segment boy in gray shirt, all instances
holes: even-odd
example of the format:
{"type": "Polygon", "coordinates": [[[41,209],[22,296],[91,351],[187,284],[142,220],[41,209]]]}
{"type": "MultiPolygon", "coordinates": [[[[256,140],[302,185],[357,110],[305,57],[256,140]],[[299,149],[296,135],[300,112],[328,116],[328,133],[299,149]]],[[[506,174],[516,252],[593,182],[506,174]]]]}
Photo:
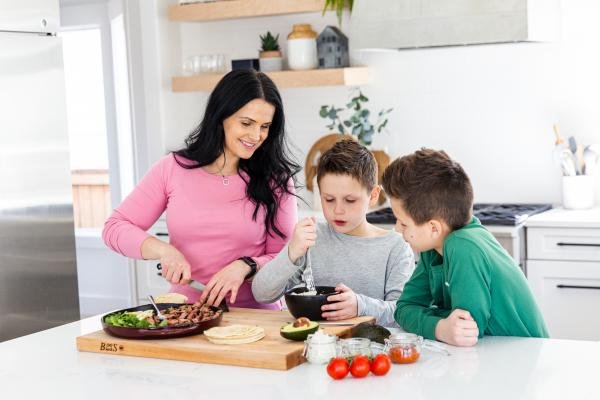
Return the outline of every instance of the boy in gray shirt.
{"type": "Polygon", "coordinates": [[[377,181],[377,164],[372,154],[363,146],[351,140],[342,140],[321,156],[317,169],[317,182],[319,186],[323,211],[327,223],[316,223],[313,217],[298,221],[290,241],[273,260],[263,266],[253,279],[252,289],[255,300],[265,303],[276,302],[288,289],[303,283],[303,274],[309,257],[315,286],[335,286],[339,294],[330,296],[328,300],[335,303],[324,305],[322,309],[322,318],[334,321],[365,315],[374,316],[380,325],[397,326],[393,316],[397,300],[414,269],[414,259],[413,252],[400,234],[373,226],[365,220],[369,206],[376,204],[380,191],[377,181]]]}

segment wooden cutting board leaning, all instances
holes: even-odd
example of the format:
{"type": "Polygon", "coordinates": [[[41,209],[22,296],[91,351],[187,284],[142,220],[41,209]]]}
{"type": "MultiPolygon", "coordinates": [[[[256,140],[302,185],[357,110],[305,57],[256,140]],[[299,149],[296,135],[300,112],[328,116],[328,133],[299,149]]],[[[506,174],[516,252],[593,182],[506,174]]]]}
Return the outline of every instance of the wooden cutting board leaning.
{"type": "MultiPolygon", "coordinates": [[[[254,325],[264,328],[266,337],[253,343],[230,345],[210,343],[203,334],[179,338],[155,340],[141,340],[121,339],[109,335],[102,330],[85,335],[76,338],[77,350],[82,351],[118,355],[134,356],[251,367],[281,370],[288,370],[306,361],[302,354],[304,343],[291,341],[281,337],[279,332],[281,327],[295,319],[286,311],[263,310],[240,308],[232,308],[230,312],[224,313],[220,326],[227,326],[235,324],[254,325]]],[[[345,321],[353,324],[340,326],[336,325],[328,325],[322,327],[327,334],[334,334],[340,337],[348,337],[352,327],[362,322],[373,322],[374,317],[358,317],[345,321]]]]}

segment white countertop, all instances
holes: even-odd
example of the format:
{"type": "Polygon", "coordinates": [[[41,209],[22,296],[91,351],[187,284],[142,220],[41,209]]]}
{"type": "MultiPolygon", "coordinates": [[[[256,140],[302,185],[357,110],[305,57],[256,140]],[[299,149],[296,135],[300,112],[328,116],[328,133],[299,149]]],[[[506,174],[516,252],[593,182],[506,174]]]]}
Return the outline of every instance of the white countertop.
{"type": "Polygon", "coordinates": [[[600,208],[595,208],[584,210],[569,210],[561,208],[555,208],[532,216],[527,219],[526,224],[526,228],[548,227],[571,228],[600,228],[600,208]]]}
{"type": "Polygon", "coordinates": [[[420,360],[413,365],[393,365],[389,374],[383,377],[368,376],[362,379],[347,378],[336,382],[326,374],[325,367],[306,363],[287,371],[280,371],[78,352],[75,346],[76,336],[100,329],[99,316],[5,342],[0,343],[0,378],[2,399],[103,399],[198,399],[202,398],[237,399],[374,399],[390,398],[411,400],[432,399],[490,400],[539,399],[600,399],[597,364],[600,359],[600,342],[494,337],[486,337],[474,348],[450,348],[451,356],[424,351],[420,360]]]}

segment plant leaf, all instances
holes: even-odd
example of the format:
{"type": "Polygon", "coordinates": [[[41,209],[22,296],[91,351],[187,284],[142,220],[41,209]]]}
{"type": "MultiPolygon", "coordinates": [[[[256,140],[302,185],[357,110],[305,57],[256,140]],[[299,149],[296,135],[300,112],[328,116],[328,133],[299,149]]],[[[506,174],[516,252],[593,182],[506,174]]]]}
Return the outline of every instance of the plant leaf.
{"type": "Polygon", "coordinates": [[[326,106],[322,106],[319,112],[319,115],[323,118],[327,118],[329,112],[328,111],[328,107],[326,106]]]}

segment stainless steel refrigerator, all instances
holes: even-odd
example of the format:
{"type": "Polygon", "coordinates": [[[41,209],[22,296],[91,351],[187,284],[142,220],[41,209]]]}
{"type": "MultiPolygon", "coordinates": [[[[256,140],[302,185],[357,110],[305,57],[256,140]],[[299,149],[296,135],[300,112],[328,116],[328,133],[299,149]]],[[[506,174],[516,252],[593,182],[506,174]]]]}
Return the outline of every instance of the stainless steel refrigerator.
{"type": "Polygon", "coordinates": [[[79,319],[79,308],[71,186],[61,39],[56,36],[59,25],[59,0],[0,0],[0,342],[79,319]]]}

